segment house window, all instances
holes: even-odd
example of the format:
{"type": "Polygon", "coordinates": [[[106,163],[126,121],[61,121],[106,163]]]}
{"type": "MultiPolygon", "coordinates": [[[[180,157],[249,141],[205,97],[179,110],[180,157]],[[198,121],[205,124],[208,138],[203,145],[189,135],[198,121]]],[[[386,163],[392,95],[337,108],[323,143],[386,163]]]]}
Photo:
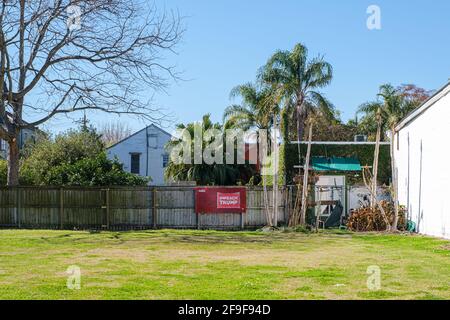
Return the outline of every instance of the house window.
{"type": "Polygon", "coordinates": [[[140,158],[141,154],[137,153],[133,153],[129,156],[131,156],[131,173],[136,174],[140,174],[140,158]]]}
{"type": "Polygon", "coordinates": [[[166,168],[168,166],[169,162],[169,154],[163,154],[163,168],[166,168]]]}
{"type": "Polygon", "coordinates": [[[157,149],[158,145],[158,135],[156,134],[149,134],[148,138],[149,148],[157,149]]]}

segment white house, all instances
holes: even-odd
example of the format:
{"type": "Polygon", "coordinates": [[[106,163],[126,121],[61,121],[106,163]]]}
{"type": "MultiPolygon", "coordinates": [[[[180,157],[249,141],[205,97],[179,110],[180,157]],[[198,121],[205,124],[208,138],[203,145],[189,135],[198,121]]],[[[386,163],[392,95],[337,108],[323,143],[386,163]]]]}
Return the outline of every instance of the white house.
{"type": "Polygon", "coordinates": [[[124,166],[124,170],[145,177],[151,177],[152,180],[151,185],[161,185],[165,184],[164,177],[164,172],[169,160],[169,156],[164,147],[171,140],[171,135],[162,129],[153,124],[137,132],[125,139],[108,148],[107,152],[110,159],[117,157],[124,166]]]}
{"type": "MultiPolygon", "coordinates": [[[[19,149],[22,149],[25,145],[26,142],[30,141],[30,140],[34,142],[36,137],[37,128],[33,128],[29,129],[22,129],[19,134],[19,149]]],[[[0,140],[0,159],[7,159],[7,158],[9,151],[9,147],[7,142],[1,139],[0,140]]]]}
{"type": "Polygon", "coordinates": [[[450,82],[447,85],[438,91],[421,106],[404,119],[396,128],[397,132],[394,141],[395,166],[398,177],[398,192],[400,204],[407,207],[409,218],[417,224],[417,231],[423,234],[440,237],[450,238],[450,171],[447,166],[450,156],[450,82]]]}

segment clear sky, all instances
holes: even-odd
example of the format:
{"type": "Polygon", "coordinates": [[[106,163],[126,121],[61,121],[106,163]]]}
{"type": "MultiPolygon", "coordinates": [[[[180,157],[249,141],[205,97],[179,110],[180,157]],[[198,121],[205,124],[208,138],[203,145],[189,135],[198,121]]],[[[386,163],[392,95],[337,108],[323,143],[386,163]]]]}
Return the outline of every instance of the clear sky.
{"type": "MultiPolygon", "coordinates": [[[[347,0],[343,1],[329,0],[156,0],[157,6],[169,9],[176,9],[185,17],[186,31],[183,41],[178,48],[178,55],[168,58],[167,62],[177,64],[185,80],[172,85],[167,93],[158,93],[154,98],[154,104],[165,108],[173,114],[176,122],[187,122],[199,120],[204,113],[211,113],[214,120],[221,121],[224,108],[230,104],[229,93],[234,86],[254,80],[258,70],[277,49],[290,49],[299,41],[309,48],[311,57],[321,54],[334,66],[334,78],[331,85],[322,91],[342,113],[342,118],[346,120],[353,118],[358,105],[374,98],[380,84],[389,82],[393,84],[412,83],[427,89],[437,89],[446,83],[450,77],[450,0],[347,0]],[[378,5],[381,10],[381,30],[369,30],[365,24],[369,15],[365,12],[369,5],[378,5]]],[[[144,123],[131,119],[125,119],[134,130],[142,128],[144,123]]],[[[96,123],[106,121],[105,117],[93,117],[96,123]]],[[[60,128],[63,124],[53,127],[60,128]]]]}

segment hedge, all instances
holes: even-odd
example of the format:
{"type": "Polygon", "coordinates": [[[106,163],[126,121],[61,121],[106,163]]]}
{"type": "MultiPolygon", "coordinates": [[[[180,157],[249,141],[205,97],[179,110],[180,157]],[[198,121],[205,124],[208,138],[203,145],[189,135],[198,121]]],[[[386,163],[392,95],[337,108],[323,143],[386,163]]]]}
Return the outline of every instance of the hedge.
{"type": "MultiPolygon", "coordinates": [[[[312,145],[311,156],[336,157],[354,157],[358,158],[362,166],[372,166],[373,164],[375,145],[312,145]]],[[[287,155],[286,164],[287,168],[286,172],[287,184],[293,184],[293,179],[298,172],[298,169],[293,167],[304,162],[304,158],[306,157],[307,145],[301,145],[300,147],[302,158],[300,163],[298,156],[298,146],[293,144],[282,146],[281,150],[286,150],[287,155]]],[[[378,179],[380,183],[388,185],[391,179],[390,146],[388,145],[381,145],[380,148],[379,162],[378,179]]],[[[362,176],[354,173],[347,173],[348,181],[353,184],[362,182],[362,176]]],[[[281,152],[280,157],[280,168],[284,173],[284,152],[281,152]]]]}

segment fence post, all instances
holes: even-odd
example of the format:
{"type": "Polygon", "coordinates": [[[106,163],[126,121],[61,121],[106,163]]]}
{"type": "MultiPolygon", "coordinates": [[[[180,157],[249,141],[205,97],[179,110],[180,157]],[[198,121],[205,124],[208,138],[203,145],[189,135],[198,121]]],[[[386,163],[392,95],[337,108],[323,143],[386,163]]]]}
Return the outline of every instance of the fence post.
{"type": "Polygon", "coordinates": [[[157,190],[155,186],[153,189],[153,197],[152,195],[153,201],[152,206],[153,224],[153,228],[156,229],[157,227],[158,220],[157,217],[157,190]]]}
{"type": "Polygon", "coordinates": [[[63,188],[60,188],[60,213],[59,211],[60,217],[60,229],[62,230],[64,227],[64,222],[63,218],[64,212],[64,192],[63,188]]]}
{"type": "Polygon", "coordinates": [[[16,212],[17,222],[18,228],[21,228],[21,208],[20,189],[17,187],[15,187],[16,191],[16,212]]]}
{"type": "Polygon", "coordinates": [[[108,231],[110,228],[110,189],[106,189],[106,224],[108,231]]]}
{"type": "Polygon", "coordinates": [[[148,196],[147,207],[147,218],[145,224],[146,224],[145,227],[146,229],[150,227],[148,226],[151,226],[153,222],[153,191],[152,187],[149,186],[148,188],[148,192],[146,194],[147,198],[148,196]]]}

